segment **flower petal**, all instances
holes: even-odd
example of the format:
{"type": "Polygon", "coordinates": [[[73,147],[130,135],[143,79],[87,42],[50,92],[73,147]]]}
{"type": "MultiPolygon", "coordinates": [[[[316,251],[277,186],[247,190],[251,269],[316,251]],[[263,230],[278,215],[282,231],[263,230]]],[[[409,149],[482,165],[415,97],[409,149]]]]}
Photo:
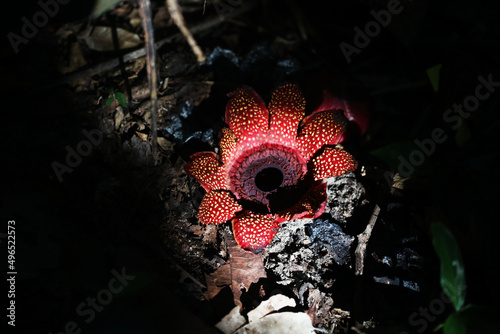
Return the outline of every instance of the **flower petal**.
{"type": "Polygon", "coordinates": [[[337,149],[332,147],[325,147],[323,151],[317,156],[312,159],[314,180],[319,180],[344,174],[347,171],[354,171],[357,167],[357,163],[354,159],[351,154],[341,149],[337,149]]]}
{"type": "Polygon", "coordinates": [[[232,130],[228,127],[224,127],[221,131],[222,136],[219,145],[221,152],[221,159],[223,163],[227,163],[232,161],[235,151],[237,147],[236,138],[232,130]]]}
{"type": "Polygon", "coordinates": [[[206,224],[218,224],[223,223],[233,217],[235,213],[242,210],[241,206],[232,195],[232,192],[221,190],[223,191],[209,191],[204,197],[199,207],[198,217],[201,223],[206,224]]]}
{"type": "Polygon", "coordinates": [[[276,219],[280,222],[288,221],[297,219],[314,218],[319,217],[324,211],[327,202],[326,187],[326,183],[320,182],[315,182],[306,192],[302,198],[290,208],[277,213],[278,218],[276,219]]]}
{"type": "Polygon", "coordinates": [[[191,156],[192,161],[188,162],[185,166],[186,172],[197,180],[202,186],[207,191],[219,189],[228,189],[227,179],[224,172],[223,165],[217,158],[216,152],[198,152],[191,156]]]}
{"type": "Polygon", "coordinates": [[[232,220],[234,236],[238,244],[244,249],[249,250],[255,253],[260,253],[269,243],[273,238],[279,229],[280,225],[276,220],[274,215],[270,214],[265,215],[246,211],[232,220]]]}
{"type": "Polygon", "coordinates": [[[258,94],[254,90],[249,87],[243,87],[229,94],[230,99],[226,107],[225,120],[234,134],[238,142],[238,147],[241,148],[248,145],[252,146],[254,142],[264,139],[268,129],[269,113],[265,106],[264,102],[258,94]]]}
{"type": "Polygon", "coordinates": [[[333,110],[318,111],[306,117],[303,121],[297,141],[297,146],[305,158],[309,158],[324,145],[336,145],[342,138],[344,130],[344,126],[347,120],[344,114],[341,110],[331,109],[333,110]]]}
{"type": "MultiPolygon", "coordinates": [[[[365,97],[362,93],[363,89],[359,87],[352,87],[356,92],[360,92],[361,96],[347,97],[341,97],[331,93],[328,89],[324,89],[322,103],[315,110],[319,111],[320,110],[339,109],[343,110],[346,117],[349,121],[347,125],[346,133],[341,141],[345,140],[346,135],[350,135],[353,138],[363,135],[367,130],[371,120],[371,105],[368,98],[365,97]]],[[[351,86],[347,87],[351,88],[351,86]]]]}
{"type": "Polygon", "coordinates": [[[295,148],[298,126],[300,122],[304,117],[305,113],[305,99],[298,87],[292,83],[278,87],[273,93],[269,107],[270,118],[269,139],[274,142],[280,143],[295,148]]]}

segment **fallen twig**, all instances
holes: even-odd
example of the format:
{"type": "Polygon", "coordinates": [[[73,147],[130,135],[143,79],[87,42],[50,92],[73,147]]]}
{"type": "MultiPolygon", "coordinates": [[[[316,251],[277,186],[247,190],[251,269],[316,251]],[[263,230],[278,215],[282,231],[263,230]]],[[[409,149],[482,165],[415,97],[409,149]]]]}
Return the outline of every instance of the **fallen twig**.
{"type": "Polygon", "coordinates": [[[364,231],[357,236],[358,240],[358,244],[355,251],[356,260],[355,263],[355,275],[359,276],[363,274],[364,260],[366,253],[367,244],[371,236],[372,231],[377,219],[380,212],[380,206],[376,203],[369,221],[364,231]]]}
{"type": "Polygon", "coordinates": [[[140,5],[140,12],[143,29],[145,35],[146,59],[148,78],[150,91],[151,111],[151,129],[152,151],[153,158],[156,166],[158,164],[157,143],[157,111],[158,99],[157,92],[158,74],[156,68],[156,53],[152,23],[151,15],[150,2],[149,0],[141,0],[140,5]]]}
{"type": "Polygon", "coordinates": [[[392,188],[394,175],[390,179],[389,187],[383,187],[380,192],[379,198],[377,203],[376,203],[369,221],[365,229],[362,233],[358,234],[357,238],[358,244],[355,251],[355,275],[359,276],[363,275],[364,263],[366,252],[367,245],[372,233],[374,227],[381,209],[380,206],[384,202],[387,192],[392,188]]]}
{"type": "Polygon", "coordinates": [[[174,22],[177,26],[185,38],[187,42],[190,46],[193,52],[196,56],[199,63],[204,62],[206,58],[201,49],[198,45],[192,34],[186,26],[185,21],[179,6],[177,0],[166,0],[166,5],[169,12],[174,22]]]}

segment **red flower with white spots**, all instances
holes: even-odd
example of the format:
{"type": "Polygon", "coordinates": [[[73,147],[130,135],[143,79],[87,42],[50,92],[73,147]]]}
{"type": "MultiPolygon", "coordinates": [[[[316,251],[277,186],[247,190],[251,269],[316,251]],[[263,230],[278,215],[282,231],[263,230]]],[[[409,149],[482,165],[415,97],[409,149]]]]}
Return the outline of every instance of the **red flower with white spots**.
{"type": "Polygon", "coordinates": [[[249,87],[243,87],[228,95],[230,99],[226,107],[225,120],[228,126],[222,129],[220,143],[220,155],[213,152],[200,152],[190,156],[192,160],[185,167],[187,173],[196,178],[207,192],[200,204],[198,218],[204,224],[219,224],[231,219],[236,242],[243,248],[258,253],[264,249],[277,232],[282,222],[295,219],[314,218],[322,214],[326,203],[326,184],[323,179],[340,175],[347,171],[354,171],[357,165],[352,156],[344,150],[335,147],[342,139],[346,119],[342,110],[335,109],[316,111],[305,118],[305,100],[300,90],[294,84],[288,84],[275,89],[268,108],[258,94],[249,87]]]}

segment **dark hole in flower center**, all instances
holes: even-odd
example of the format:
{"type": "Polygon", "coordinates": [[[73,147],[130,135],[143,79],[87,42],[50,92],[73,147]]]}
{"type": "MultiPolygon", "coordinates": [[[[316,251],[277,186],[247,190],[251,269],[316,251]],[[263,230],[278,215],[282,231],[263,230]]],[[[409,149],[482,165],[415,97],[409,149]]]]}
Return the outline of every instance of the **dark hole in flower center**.
{"type": "Polygon", "coordinates": [[[283,173],[280,169],[272,167],[268,167],[261,170],[255,177],[255,184],[258,189],[265,192],[269,192],[278,189],[282,184],[284,178],[283,173]]]}

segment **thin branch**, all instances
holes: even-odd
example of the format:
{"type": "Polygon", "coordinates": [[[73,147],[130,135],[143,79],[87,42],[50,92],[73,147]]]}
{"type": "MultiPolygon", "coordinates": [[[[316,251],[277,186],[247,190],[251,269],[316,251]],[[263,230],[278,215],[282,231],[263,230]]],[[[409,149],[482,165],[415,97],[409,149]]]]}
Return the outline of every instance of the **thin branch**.
{"type": "Polygon", "coordinates": [[[379,197],[376,203],[371,216],[367,225],[364,231],[357,236],[358,242],[355,252],[355,275],[359,276],[363,275],[364,265],[366,254],[367,245],[372,233],[374,227],[380,213],[381,209],[380,207],[384,202],[387,194],[391,189],[394,183],[394,179],[395,173],[390,178],[390,180],[384,180],[388,182],[387,186],[381,188],[380,192],[379,197]]]}
{"type": "Polygon", "coordinates": [[[357,236],[358,240],[358,244],[355,251],[356,258],[355,267],[355,275],[359,276],[363,274],[364,265],[364,261],[366,253],[367,244],[371,236],[372,231],[374,227],[380,212],[380,205],[376,204],[373,211],[369,221],[364,231],[357,236]]]}
{"type": "Polygon", "coordinates": [[[191,48],[193,52],[196,56],[199,63],[203,63],[206,58],[201,49],[198,45],[192,34],[186,26],[185,21],[179,6],[177,0],[166,0],[167,8],[174,22],[177,26],[187,41],[191,48]]]}
{"type": "Polygon", "coordinates": [[[146,58],[148,78],[150,89],[151,113],[151,126],[152,148],[152,154],[156,165],[158,164],[157,143],[157,111],[158,99],[157,92],[158,74],[156,68],[156,52],[154,38],[151,15],[150,0],[141,0],[140,5],[140,14],[144,32],[145,34],[146,58]]]}

